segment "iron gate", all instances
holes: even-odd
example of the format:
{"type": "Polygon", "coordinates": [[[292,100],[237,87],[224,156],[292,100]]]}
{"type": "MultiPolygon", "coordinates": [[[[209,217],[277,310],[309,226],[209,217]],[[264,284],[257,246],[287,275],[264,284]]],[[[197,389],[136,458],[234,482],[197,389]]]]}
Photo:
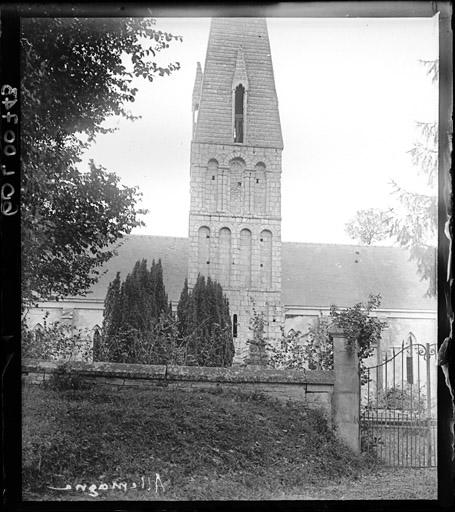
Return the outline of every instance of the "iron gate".
{"type": "Polygon", "coordinates": [[[436,344],[417,343],[414,335],[409,333],[406,346],[404,340],[400,348],[393,348],[385,356],[384,361],[377,365],[365,368],[362,379],[361,400],[361,435],[363,451],[373,453],[387,466],[424,467],[432,467],[437,465],[437,455],[436,444],[437,440],[436,399],[435,377],[437,350],[436,344]]]}

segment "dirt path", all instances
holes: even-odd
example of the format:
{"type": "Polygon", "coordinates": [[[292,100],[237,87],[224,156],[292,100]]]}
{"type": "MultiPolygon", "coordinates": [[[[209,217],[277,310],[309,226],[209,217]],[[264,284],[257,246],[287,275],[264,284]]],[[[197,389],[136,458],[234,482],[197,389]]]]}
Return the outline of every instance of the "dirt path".
{"type": "Polygon", "coordinates": [[[302,493],[290,496],[277,497],[277,499],[296,500],[319,500],[365,500],[424,499],[437,500],[437,468],[420,469],[406,468],[388,468],[355,480],[345,480],[329,485],[313,488],[304,489],[302,493]]]}

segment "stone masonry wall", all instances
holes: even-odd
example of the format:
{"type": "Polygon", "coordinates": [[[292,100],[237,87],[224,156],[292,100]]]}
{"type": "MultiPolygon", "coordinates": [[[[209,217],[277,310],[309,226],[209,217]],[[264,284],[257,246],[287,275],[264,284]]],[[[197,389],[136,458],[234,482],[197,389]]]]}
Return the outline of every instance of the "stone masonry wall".
{"type": "Polygon", "coordinates": [[[236,363],[243,361],[248,357],[249,348],[246,342],[252,335],[249,327],[254,308],[256,312],[264,315],[266,323],[266,336],[271,339],[280,337],[280,328],[285,320],[281,300],[281,221],[280,190],[281,168],[281,149],[264,148],[232,144],[206,144],[193,142],[191,160],[191,205],[189,225],[189,246],[188,279],[190,288],[194,286],[198,273],[209,275],[221,283],[229,301],[232,318],[237,317],[237,336],[234,340],[236,363]],[[247,257],[242,249],[242,236],[246,231],[250,239],[247,257]]]}
{"type": "MultiPolygon", "coordinates": [[[[133,387],[144,389],[157,386],[187,390],[206,389],[215,389],[219,388],[244,392],[259,392],[284,402],[290,400],[300,402],[305,406],[322,409],[330,421],[332,416],[332,403],[334,375],[331,371],[313,371],[307,372],[288,370],[278,370],[266,369],[256,370],[240,368],[217,368],[153,365],[128,364],[99,362],[93,363],[73,362],[66,365],[70,372],[78,376],[84,381],[115,389],[126,387],[133,387]]],[[[24,360],[22,366],[23,383],[41,385],[50,379],[52,375],[60,371],[58,363],[33,360],[24,360]]]]}

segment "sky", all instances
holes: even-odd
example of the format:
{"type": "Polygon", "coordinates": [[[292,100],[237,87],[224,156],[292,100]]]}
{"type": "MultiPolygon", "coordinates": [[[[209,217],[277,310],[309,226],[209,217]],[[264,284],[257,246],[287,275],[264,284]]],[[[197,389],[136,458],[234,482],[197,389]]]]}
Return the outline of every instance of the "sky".
{"type": "MultiPolygon", "coordinates": [[[[438,19],[434,18],[271,18],[267,20],[284,143],[282,166],[282,241],[329,243],[356,243],[345,233],[345,225],[359,209],[388,207],[395,204],[390,183],[392,179],[410,189],[421,190],[423,181],[412,164],[409,152],[417,136],[416,121],[436,121],[438,109],[437,84],[433,84],[420,60],[432,60],[438,57],[438,19]]],[[[125,185],[139,187],[143,195],[141,206],[150,211],[143,219],[146,225],[132,232],[142,234],[187,237],[188,231],[191,129],[192,125],[191,100],[197,60],[204,66],[210,23],[209,18],[157,18],[156,28],[183,36],[183,43],[176,42],[160,56],[162,62],[180,61],[181,69],[168,77],[158,77],[152,82],[137,79],[138,96],[130,111],[143,117],[135,122],[117,118],[108,120],[107,125],[119,128],[115,133],[100,135],[84,157],[81,168],[91,159],[118,174],[125,185]]]]}

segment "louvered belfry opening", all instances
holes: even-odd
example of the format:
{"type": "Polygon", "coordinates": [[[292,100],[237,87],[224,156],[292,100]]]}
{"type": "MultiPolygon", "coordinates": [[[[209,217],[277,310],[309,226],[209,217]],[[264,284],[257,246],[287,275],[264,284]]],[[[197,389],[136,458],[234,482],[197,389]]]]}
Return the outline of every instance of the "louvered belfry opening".
{"type": "Polygon", "coordinates": [[[241,83],[235,88],[235,105],[234,110],[235,114],[234,127],[234,143],[243,143],[244,125],[244,103],[245,89],[241,83]]]}

